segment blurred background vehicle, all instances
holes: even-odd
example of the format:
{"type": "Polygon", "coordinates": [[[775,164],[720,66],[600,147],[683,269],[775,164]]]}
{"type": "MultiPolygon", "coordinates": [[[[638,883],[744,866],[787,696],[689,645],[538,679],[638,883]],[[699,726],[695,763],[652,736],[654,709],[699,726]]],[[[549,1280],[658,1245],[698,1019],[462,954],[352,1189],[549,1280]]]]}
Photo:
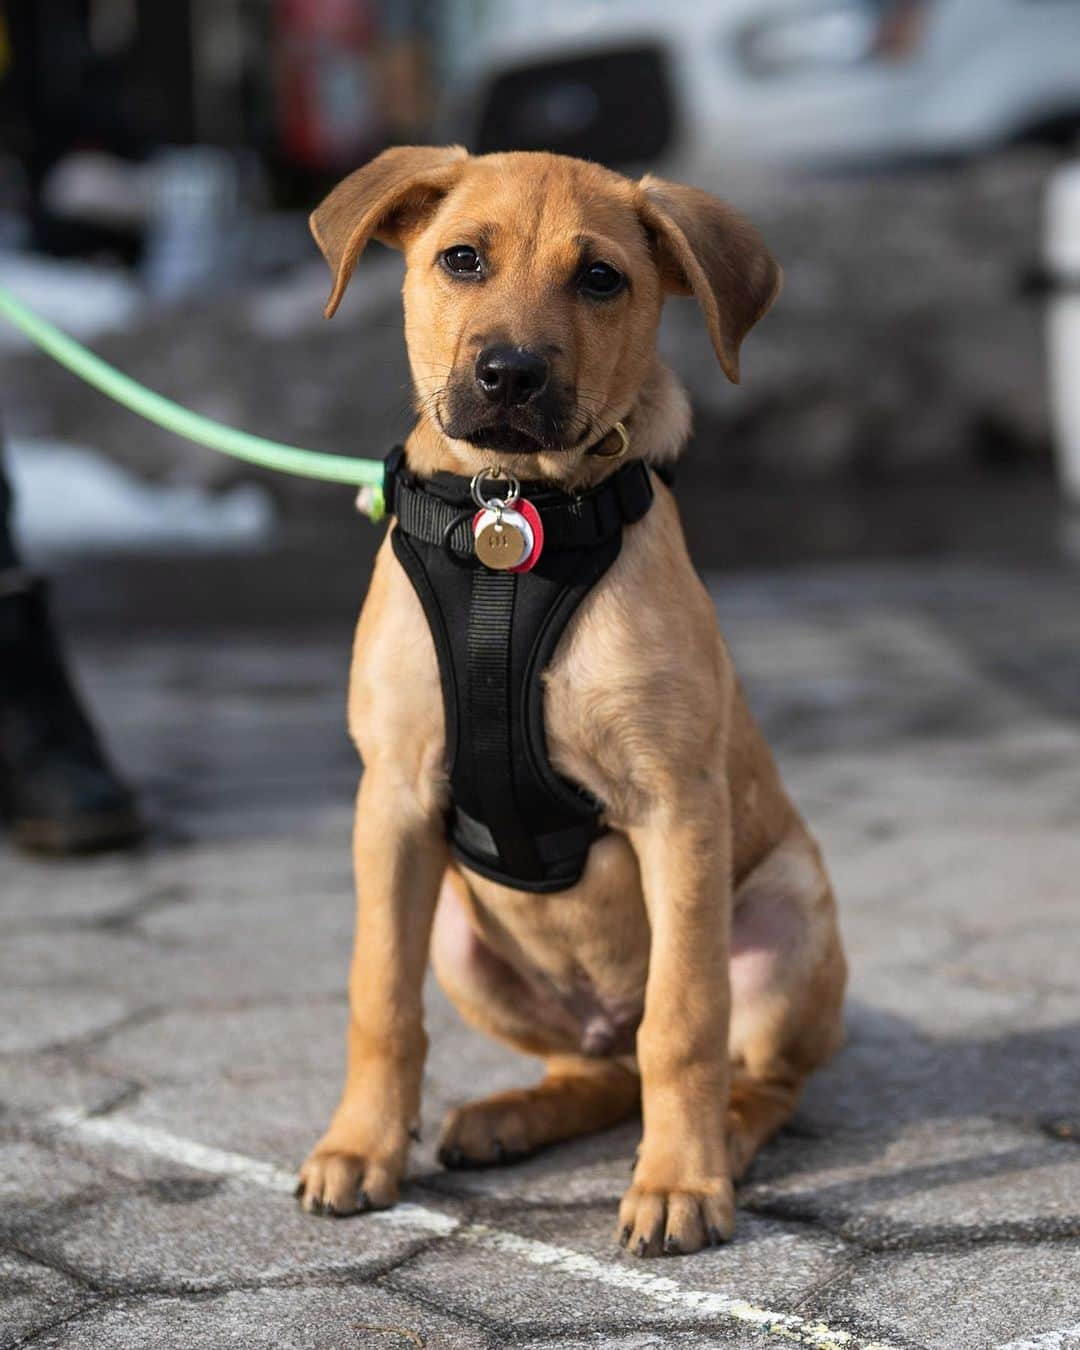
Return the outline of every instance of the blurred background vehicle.
{"type": "Polygon", "coordinates": [[[447,53],[452,95],[471,141],[482,149],[547,148],[623,164],[652,163],[662,158],[699,177],[747,156],[806,166],[852,167],[945,156],[968,156],[1016,142],[1058,140],[1080,129],[1080,9],[1068,0],[722,0],[707,5],[690,0],[575,3],[571,0],[514,0],[498,7],[497,22],[491,6],[458,6],[447,53]],[[478,12],[490,16],[477,38],[473,32],[478,12]]]}

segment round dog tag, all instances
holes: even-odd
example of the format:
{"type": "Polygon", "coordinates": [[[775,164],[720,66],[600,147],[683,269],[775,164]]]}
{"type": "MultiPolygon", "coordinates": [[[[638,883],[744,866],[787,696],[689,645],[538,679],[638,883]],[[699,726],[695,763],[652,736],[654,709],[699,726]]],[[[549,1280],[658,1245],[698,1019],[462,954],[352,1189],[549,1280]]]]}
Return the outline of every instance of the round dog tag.
{"type": "Polygon", "coordinates": [[[487,567],[494,570],[509,570],[526,561],[533,551],[534,539],[530,524],[520,512],[513,508],[502,508],[498,510],[486,509],[478,512],[473,522],[474,548],[477,557],[487,567]]]}

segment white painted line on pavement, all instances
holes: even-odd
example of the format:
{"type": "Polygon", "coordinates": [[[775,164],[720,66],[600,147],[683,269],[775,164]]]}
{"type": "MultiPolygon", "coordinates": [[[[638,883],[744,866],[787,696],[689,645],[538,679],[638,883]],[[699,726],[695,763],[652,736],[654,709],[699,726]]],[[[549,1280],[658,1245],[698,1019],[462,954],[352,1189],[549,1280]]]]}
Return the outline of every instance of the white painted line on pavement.
{"type": "Polygon", "coordinates": [[[116,1116],[91,1116],[77,1109],[59,1109],[48,1114],[50,1124],[86,1139],[165,1157],[194,1169],[236,1178],[267,1189],[290,1193],[294,1188],[297,1180],[282,1169],[246,1156],[208,1146],[176,1136],[151,1126],[128,1121],[116,1116]]]}
{"type": "MultiPolygon", "coordinates": [[[[454,1236],[467,1243],[510,1256],[571,1279],[631,1291],[658,1304],[707,1317],[726,1318],[813,1350],[897,1350],[884,1341],[861,1341],[851,1333],[790,1314],[772,1311],[723,1293],[686,1288],[667,1276],[653,1274],[638,1264],[605,1262],[574,1250],[535,1240],[481,1223],[461,1223],[450,1216],[421,1205],[402,1203],[392,1209],[366,1215],[364,1221],[415,1230],[419,1234],[454,1236]]],[[[297,1184],[294,1173],[231,1151],[217,1149],[117,1116],[91,1116],[77,1109],[60,1109],[47,1114],[48,1124],[88,1142],[112,1145],[165,1158],[197,1170],[290,1195],[297,1184]]],[[[1056,1342],[1038,1341],[1038,1350],[1057,1350],[1056,1342]]],[[[1027,1350],[1028,1343],[1017,1343],[1002,1350],[1027,1350]]]]}
{"type": "Polygon", "coordinates": [[[576,1251],[527,1238],[480,1224],[472,1224],[461,1229],[457,1235],[461,1240],[511,1255],[571,1278],[628,1290],[646,1297],[661,1305],[678,1308],[711,1317],[728,1317],[797,1344],[821,1350],[895,1350],[884,1341],[861,1342],[850,1333],[833,1329],[820,1322],[811,1322],[796,1315],[774,1312],[722,1293],[688,1289],[668,1277],[652,1274],[636,1265],[606,1263],[576,1251]]]}
{"type": "Polygon", "coordinates": [[[1046,1332],[1029,1339],[1014,1340],[1005,1345],[999,1347],[999,1350],[1071,1350],[1075,1347],[1080,1347],[1080,1322],[1072,1327],[1046,1332]]]}
{"type": "MultiPolygon", "coordinates": [[[[90,1116],[77,1109],[62,1109],[48,1113],[47,1120],[51,1125],[88,1141],[112,1145],[165,1158],[200,1171],[232,1179],[291,1196],[297,1184],[296,1175],[273,1165],[233,1152],[201,1144],[153,1127],[114,1116],[90,1116]]],[[[426,1207],[404,1203],[390,1210],[375,1212],[365,1217],[389,1226],[414,1228],[421,1232],[443,1236],[460,1228],[459,1220],[426,1207]]]]}

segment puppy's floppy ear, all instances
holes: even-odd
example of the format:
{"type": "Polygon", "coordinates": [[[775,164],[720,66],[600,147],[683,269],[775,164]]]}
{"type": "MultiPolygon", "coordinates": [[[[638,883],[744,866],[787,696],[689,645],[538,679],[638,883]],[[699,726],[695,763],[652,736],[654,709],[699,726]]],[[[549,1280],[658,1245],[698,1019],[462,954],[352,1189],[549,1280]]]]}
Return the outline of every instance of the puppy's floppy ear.
{"type": "Polygon", "coordinates": [[[646,175],[640,182],[639,214],[654,242],[662,281],[672,293],[695,296],[704,312],[713,346],[725,374],[732,383],[739,383],[739,348],[747,333],[772,305],[782,285],[782,272],[754,227],[723,202],[703,191],[646,175]]]}
{"type": "Polygon", "coordinates": [[[309,217],[310,229],[333,274],[333,287],[325,309],[327,319],[335,313],[361,254],[373,237],[398,248],[409,227],[457,182],[468,154],[461,146],[443,147],[395,147],[385,151],[337,185],[309,217]]]}

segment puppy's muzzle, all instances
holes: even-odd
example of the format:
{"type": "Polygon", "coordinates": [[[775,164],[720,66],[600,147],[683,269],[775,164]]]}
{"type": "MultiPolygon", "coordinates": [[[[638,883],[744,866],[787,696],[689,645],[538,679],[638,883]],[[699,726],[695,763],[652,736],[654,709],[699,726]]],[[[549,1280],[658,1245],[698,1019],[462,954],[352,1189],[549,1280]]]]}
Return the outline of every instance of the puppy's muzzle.
{"type": "Polygon", "coordinates": [[[485,399],[493,405],[509,408],[523,405],[544,389],[549,378],[549,364],[544,358],[527,349],[506,344],[488,346],[478,355],[475,365],[475,379],[477,387],[485,399]]]}

